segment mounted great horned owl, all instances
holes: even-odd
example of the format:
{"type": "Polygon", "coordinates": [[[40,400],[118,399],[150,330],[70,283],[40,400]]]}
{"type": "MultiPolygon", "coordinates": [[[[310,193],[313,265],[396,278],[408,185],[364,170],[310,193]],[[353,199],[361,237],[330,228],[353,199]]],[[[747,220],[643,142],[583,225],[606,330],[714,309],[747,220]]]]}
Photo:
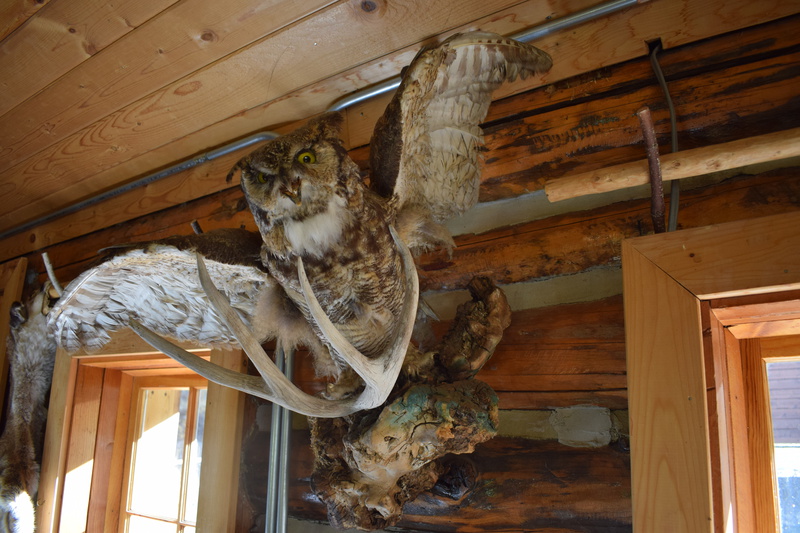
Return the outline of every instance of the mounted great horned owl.
{"type": "MultiPolygon", "coordinates": [[[[267,383],[253,383],[249,376],[206,376],[316,416],[334,416],[381,404],[391,388],[405,354],[418,296],[416,273],[406,247],[416,250],[453,244],[442,222],[469,209],[478,199],[482,134],[479,124],[485,118],[492,92],[505,81],[550,69],[550,56],[534,47],[481,31],[455,35],[436,47],[422,50],[404,73],[401,85],[376,127],[370,148],[372,172],[368,189],[338,136],[342,118],[337,114],[324,114],[292,133],[269,142],[237,163],[228,178],[241,171],[241,185],[261,235],[260,265],[252,267],[252,245],[242,247],[249,259],[232,260],[254,274],[225,275],[225,261],[210,261],[211,281],[219,284],[237,311],[233,311],[206,281],[204,286],[217,312],[203,307],[200,286],[176,291],[155,277],[163,269],[158,258],[136,278],[149,287],[150,294],[169,293],[169,305],[183,314],[173,321],[141,301],[131,306],[130,296],[120,294],[113,276],[125,276],[148,255],[171,256],[199,247],[202,235],[177,250],[163,244],[125,254],[85,274],[67,290],[54,314],[53,325],[67,347],[91,344],[111,330],[129,325],[160,349],[170,350],[146,330],[180,340],[214,337],[217,325],[224,322],[235,334],[267,383]],[[355,372],[366,384],[361,396],[332,411],[317,411],[318,405],[281,380],[257,344],[275,336],[286,346],[303,341],[315,350],[321,371],[338,377],[355,372]],[[252,295],[230,284],[247,276],[256,278],[252,295]],[[192,294],[192,306],[178,298],[180,293],[192,294]],[[97,318],[83,314],[80,307],[91,308],[97,318]],[[201,328],[192,333],[191,323],[201,328]],[[205,315],[223,316],[219,321],[205,315]]],[[[217,371],[187,353],[167,352],[206,375],[217,371]]],[[[193,283],[191,260],[181,259],[180,284],[193,283]]],[[[226,327],[221,325],[219,338],[229,337],[226,327]]]]}

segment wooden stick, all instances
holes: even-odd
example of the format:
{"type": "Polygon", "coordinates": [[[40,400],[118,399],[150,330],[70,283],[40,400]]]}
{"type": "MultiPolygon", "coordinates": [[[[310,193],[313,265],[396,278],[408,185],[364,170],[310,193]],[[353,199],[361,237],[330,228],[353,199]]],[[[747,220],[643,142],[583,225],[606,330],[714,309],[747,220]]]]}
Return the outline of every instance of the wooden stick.
{"type": "MultiPolygon", "coordinates": [[[[800,156],[800,128],[792,129],[664,155],[661,159],[662,176],[664,181],[687,178],[715,172],[743,167],[749,165],[800,156]]],[[[583,173],[549,182],[545,188],[549,201],[554,202],[586,195],[618,190],[648,183],[649,177],[647,159],[583,173]]]]}
{"type": "Polygon", "coordinates": [[[650,110],[646,105],[640,109],[636,113],[639,119],[643,134],[648,164],[648,169],[651,187],[651,216],[655,233],[662,233],[666,231],[665,217],[665,205],[663,191],[663,181],[660,163],[658,145],[654,127],[650,110]]]}

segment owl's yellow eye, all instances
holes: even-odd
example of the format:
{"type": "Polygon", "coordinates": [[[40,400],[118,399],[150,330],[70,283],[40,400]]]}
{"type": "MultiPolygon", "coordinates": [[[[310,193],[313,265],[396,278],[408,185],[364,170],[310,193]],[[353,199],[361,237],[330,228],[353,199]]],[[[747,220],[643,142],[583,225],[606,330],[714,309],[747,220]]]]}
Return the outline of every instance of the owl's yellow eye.
{"type": "Polygon", "coordinates": [[[316,158],[314,153],[310,151],[304,151],[299,153],[297,157],[297,161],[304,164],[312,164],[316,162],[316,158]]]}
{"type": "Polygon", "coordinates": [[[265,173],[261,172],[260,172],[256,174],[258,182],[263,184],[267,182],[268,181],[268,177],[265,173]]]}

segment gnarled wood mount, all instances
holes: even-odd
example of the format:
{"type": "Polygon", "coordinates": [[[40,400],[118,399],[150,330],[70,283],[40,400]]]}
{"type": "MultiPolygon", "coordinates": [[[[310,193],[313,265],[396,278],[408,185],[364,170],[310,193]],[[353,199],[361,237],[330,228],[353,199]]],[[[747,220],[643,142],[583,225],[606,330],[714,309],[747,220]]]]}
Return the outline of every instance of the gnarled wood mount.
{"type": "Polygon", "coordinates": [[[383,407],[336,419],[311,419],[311,437],[315,460],[312,482],[315,492],[326,503],[329,521],[338,528],[381,529],[395,524],[401,519],[403,505],[434,486],[441,475],[450,468],[438,461],[449,454],[471,453],[476,445],[493,437],[497,431],[499,420],[497,396],[490,386],[472,377],[491,356],[510,322],[511,313],[503,293],[486,278],[476,278],[469,285],[473,300],[462,305],[450,330],[432,352],[420,353],[411,346],[398,384],[383,407]]]}

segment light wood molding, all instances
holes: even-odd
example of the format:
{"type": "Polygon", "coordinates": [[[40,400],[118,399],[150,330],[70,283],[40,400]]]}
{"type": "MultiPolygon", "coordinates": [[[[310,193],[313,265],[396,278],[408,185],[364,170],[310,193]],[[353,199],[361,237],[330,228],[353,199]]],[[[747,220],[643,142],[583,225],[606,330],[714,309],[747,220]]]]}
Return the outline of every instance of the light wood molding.
{"type": "MultiPolygon", "coordinates": [[[[24,285],[28,261],[24,257],[14,261],[10,261],[0,265],[0,287],[2,291],[0,295],[0,339],[4,339],[0,344],[0,391],[5,391],[8,377],[9,363],[7,357],[7,345],[5,341],[9,335],[10,327],[10,310],[13,303],[20,300],[24,285]]],[[[5,395],[0,395],[0,412],[5,412],[5,395]]]]}
{"type": "MultiPolygon", "coordinates": [[[[764,496],[769,481],[762,472],[757,480],[752,474],[764,467],[764,436],[771,433],[763,419],[765,392],[758,341],[737,339],[731,330],[747,323],[729,307],[720,313],[738,324],[729,328],[709,311],[711,298],[763,298],[776,303],[776,317],[792,313],[772,293],[797,289],[800,279],[800,213],[793,213],[632,239],[623,242],[623,269],[631,433],[633,522],[636,532],[773,531],[775,526],[774,502],[764,496]],[[761,421],[753,439],[743,430],[756,419],[761,421]]],[[[768,311],[757,302],[746,307],[755,314],[756,323],[769,324],[768,311]]]]}
{"type": "MultiPolygon", "coordinates": [[[[662,154],[660,160],[663,181],[678,180],[768,162],[800,156],[800,127],[789,130],[771,133],[719,144],[672,153],[662,154]]],[[[650,181],[647,160],[642,160],[587,172],[548,182],[545,188],[549,201],[555,202],[586,195],[613,191],[646,184],[650,181]]]]}
{"type": "MultiPolygon", "coordinates": [[[[244,393],[209,381],[208,387],[204,439],[203,464],[200,477],[200,490],[198,501],[197,531],[234,532],[237,505],[242,426],[243,420],[244,393]],[[206,462],[206,456],[211,460],[206,462]]],[[[230,351],[213,350],[211,354],[211,362],[238,372],[246,372],[246,358],[240,350],[230,351]]]]}

